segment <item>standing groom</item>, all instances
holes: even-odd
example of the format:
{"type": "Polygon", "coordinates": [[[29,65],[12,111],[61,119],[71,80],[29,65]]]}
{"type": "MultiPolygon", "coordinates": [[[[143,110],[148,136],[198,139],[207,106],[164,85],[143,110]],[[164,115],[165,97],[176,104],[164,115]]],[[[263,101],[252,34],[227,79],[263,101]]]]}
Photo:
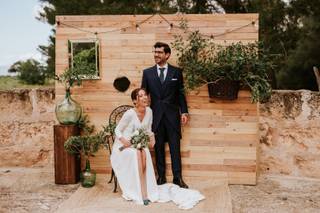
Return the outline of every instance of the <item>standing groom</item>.
{"type": "Polygon", "coordinates": [[[160,42],[154,44],[154,59],[156,64],[152,67],[148,68],[143,71],[142,83],[141,87],[146,89],[151,98],[151,107],[153,111],[153,120],[152,129],[155,134],[156,143],[155,144],[155,153],[158,176],[157,183],[159,185],[166,183],[166,175],[165,170],[166,166],[165,159],[165,141],[169,143],[172,167],[172,171],[174,176],[173,183],[185,188],[189,188],[182,179],[181,166],[180,141],[181,137],[181,123],[186,124],[188,120],[188,112],[186,100],[184,94],[183,76],[181,70],[167,63],[167,61],[171,54],[171,50],[168,44],[160,42]]]}

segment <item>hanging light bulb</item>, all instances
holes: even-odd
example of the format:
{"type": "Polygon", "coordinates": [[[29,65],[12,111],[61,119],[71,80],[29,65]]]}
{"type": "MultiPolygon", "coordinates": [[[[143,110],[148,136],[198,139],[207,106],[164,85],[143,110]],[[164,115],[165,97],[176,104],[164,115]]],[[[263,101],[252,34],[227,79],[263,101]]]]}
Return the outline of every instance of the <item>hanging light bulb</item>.
{"type": "Polygon", "coordinates": [[[214,36],[212,35],[210,35],[210,42],[213,42],[214,40],[214,36]]]}
{"type": "Polygon", "coordinates": [[[173,28],[173,24],[171,22],[168,28],[168,32],[170,33],[173,28]]]}
{"type": "Polygon", "coordinates": [[[158,5],[156,5],[155,9],[157,13],[160,13],[160,6],[158,5]]]}
{"type": "Polygon", "coordinates": [[[255,28],[257,31],[259,28],[259,26],[257,21],[252,21],[252,24],[255,28]]]}
{"type": "Polygon", "coordinates": [[[136,30],[139,32],[141,32],[141,29],[139,25],[137,23],[136,26],[136,30]]]}

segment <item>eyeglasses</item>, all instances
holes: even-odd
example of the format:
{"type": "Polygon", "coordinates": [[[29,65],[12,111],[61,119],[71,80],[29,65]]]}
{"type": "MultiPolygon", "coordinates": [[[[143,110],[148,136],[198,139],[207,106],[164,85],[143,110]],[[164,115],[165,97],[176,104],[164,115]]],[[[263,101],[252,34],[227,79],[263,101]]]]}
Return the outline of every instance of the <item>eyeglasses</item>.
{"type": "Polygon", "coordinates": [[[153,50],[152,52],[155,54],[164,54],[166,52],[162,51],[157,51],[153,50]]]}

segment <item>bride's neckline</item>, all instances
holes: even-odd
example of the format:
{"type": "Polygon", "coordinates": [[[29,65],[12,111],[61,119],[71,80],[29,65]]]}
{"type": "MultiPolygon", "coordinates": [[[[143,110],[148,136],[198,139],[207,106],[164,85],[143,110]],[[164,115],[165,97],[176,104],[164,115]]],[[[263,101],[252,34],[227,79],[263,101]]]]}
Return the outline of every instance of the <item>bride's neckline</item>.
{"type": "Polygon", "coordinates": [[[140,123],[142,123],[143,122],[145,117],[146,117],[147,110],[145,107],[145,112],[143,117],[141,120],[139,117],[138,112],[136,108],[133,108],[133,112],[134,111],[137,118],[140,123]]]}

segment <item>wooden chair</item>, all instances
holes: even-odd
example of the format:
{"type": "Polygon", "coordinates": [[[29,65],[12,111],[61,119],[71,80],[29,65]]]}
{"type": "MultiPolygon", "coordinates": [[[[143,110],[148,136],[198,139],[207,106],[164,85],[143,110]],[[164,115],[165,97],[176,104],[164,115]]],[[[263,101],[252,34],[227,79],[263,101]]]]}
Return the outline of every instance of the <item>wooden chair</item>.
{"type": "MultiPolygon", "coordinates": [[[[125,112],[130,109],[134,107],[130,105],[123,105],[116,107],[111,113],[109,119],[109,125],[117,125],[120,120],[125,112]]],[[[114,133],[113,133],[106,142],[107,144],[106,146],[109,151],[110,156],[112,152],[112,147],[116,137],[114,133]]],[[[114,183],[114,188],[113,192],[116,193],[117,191],[117,179],[113,169],[112,169],[111,173],[111,177],[108,183],[111,183],[113,179],[114,183]]]]}

